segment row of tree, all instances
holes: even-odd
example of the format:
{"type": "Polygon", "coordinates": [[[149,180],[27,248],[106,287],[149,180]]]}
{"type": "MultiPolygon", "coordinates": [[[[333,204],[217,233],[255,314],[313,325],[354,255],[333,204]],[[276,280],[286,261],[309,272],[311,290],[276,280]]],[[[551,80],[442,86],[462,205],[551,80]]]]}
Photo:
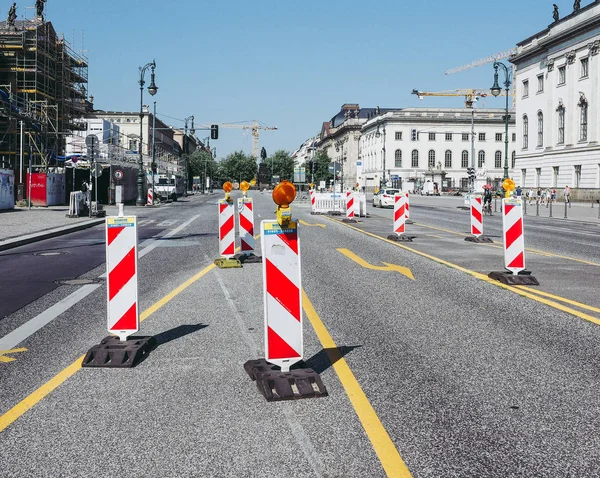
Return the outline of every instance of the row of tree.
{"type": "MultiPolygon", "coordinates": [[[[256,178],[259,186],[271,183],[274,176],[279,177],[279,181],[286,180],[293,182],[295,162],[288,151],[278,150],[270,157],[265,154],[258,165],[255,158],[240,151],[233,152],[217,163],[210,152],[203,150],[199,150],[188,156],[188,161],[190,176],[198,176],[202,178],[202,184],[206,184],[203,178],[208,177],[214,182],[221,184],[226,181],[237,182],[244,180],[249,181],[256,178]]],[[[306,182],[317,182],[323,180],[328,181],[334,177],[329,171],[331,160],[326,152],[319,151],[315,154],[313,159],[301,165],[305,167],[306,177],[306,182]]]]}

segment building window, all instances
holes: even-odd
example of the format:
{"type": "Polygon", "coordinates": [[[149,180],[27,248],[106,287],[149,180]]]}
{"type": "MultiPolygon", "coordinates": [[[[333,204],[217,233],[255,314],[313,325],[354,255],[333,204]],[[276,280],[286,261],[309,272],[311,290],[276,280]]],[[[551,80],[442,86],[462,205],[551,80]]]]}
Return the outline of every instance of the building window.
{"type": "Polygon", "coordinates": [[[566,68],[565,66],[561,66],[559,67],[558,68],[558,85],[564,85],[566,81],[566,68]]]}
{"type": "Polygon", "coordinates": [[[516,133],[512,133],[512,142],[516,142],[516,133]]]}
{"type": "Polygon", "coordinates": [[[588,103],[585,97],[582,94],[578,105],[581,109],[580,114],[580,141],[587,141],[588,112],[588,103]]]}
{"type": "Polygon", "coordinates": [[[540,182],[541,178],[541,168],[535,168],[536,174],[536,182],[535,186],[539,188],[541,184],[540,182]]]}
{"type": "Polygon", "coordinates": [[[469,133],[462,133],[462,141],[469,141],[469,133]]]}
{"type": "Polygon", "coordinates": [[[527,149],[528,147],[528,119],[527,115],[523,115],[523,149],[527,149]]]}
{"type": "Polygon", "coordinates": [[[446,150],[445,155],[445,168],[452,168],[452,154],[451,150],[446,150]]]}
{"type": "Polygon", "coordinates": [[[478,136],[479,141],[485,141],[485,139],[486,133],[479,133],[478,136]]]}
{"type": "Polygon", "coordinates": [[[461,168],[465,168],[469,167],[469,156],[468,151],[464,150],[463,150],[461,154],[461,168]]]}
{"type": "Polygon", "coordinates": [[[511,157],[511,169],[513,169],[515,168],[516,160],[516,153],[517,152],[513,151],[511,157]]]}
{"type": "Polygon", "coordinates": [[[500,151],[496,151],[495,154],[495,168],[498,169],[502,168],[502,152],[500,151]]]}
{"type": "Polygon", "coordinates": [[[553,180],[552,185],[553,187],[557,187],[558,185],[559,167],[558,166],[554,166],[553,169],[553,180]]]}
{"type": "Polygon", "coordinates": [[[540,110],[537,115],[538,123],[537,144],[538,148],[543,146],[543,114],[540,110]]]}
{"type": "Polygon", "coordinates": [[[411,167],[416,168],[420,167],[419,166],[419,157],[418,150],[413,150],[411,156],[411,167]]]}
{"type": "Polygon", "coordinates": [[[503,139],[503,134],[501,133],[496,133],[495,135],[495,139],[497,142],[501,142],[503,139]]]}
{"type": "Polygon", "coordinates": [[[478,168],[482,168],[484,166],[485,162],[485,151],[481,150],[480,150],[478,154],[478,168]]]}
{"type": "Polygon", "coordinates": [[[575,174],[575,185],[574,183],[575,188],[579,188],[580,187],[581,173],[581,165],[576,165],[574,166],[575,174]]]}
{"type": "Polygon", "coordinates": [[[402,151],[398,149],[398,150],[395,151],[395,167],[400,168],[402,167],[402,151]]]}
{"type": "Polygon", "coordinates": [[[402,132],[395,132],[395,140],[402,140],[402,132]]]}
{"type": "Polygon", "coordinates": [[[453,137],[452,133],[445,133],[445,140],[448,141],[452,141],[453,137]]]}
{"type": "Polygon", "coordinates": [[[435,150],[429,150],[428,155],[428,168],[434,168],[435,166],[435,150]]]}
{"type": "Polygon", "coordinates": [[[585,78],[588,77],[589,73],[589,61],[587,57],[581,59],[581,78],[585,78]]]}
{"type": "Polygon", "coordinates": [[[559,105],[557,109],[558,119],[558,134],[557,143],[560,144],[564,144],[565,137],[564,132],[565,134],[565,109],[563,105],[559,105]]]}
{"type": "Polygon", "coordinates": [[[436,139],[436,133],[434,133],[430,132],[429,135],[429,140],[431,141],[435,141],[436,139]]]}
{"type": "Polygon", "coordinates": [[[529,82],[528,80],[524,80],[522,83],[523,87],[523,97],[528,97],[529,93],[529,82]]]}
{"type": "Polygon", "coordinates": [[[544,88],[544,78],[543,74],[537,76],[537,91],[538,93],[543,92],[544,88]]]}

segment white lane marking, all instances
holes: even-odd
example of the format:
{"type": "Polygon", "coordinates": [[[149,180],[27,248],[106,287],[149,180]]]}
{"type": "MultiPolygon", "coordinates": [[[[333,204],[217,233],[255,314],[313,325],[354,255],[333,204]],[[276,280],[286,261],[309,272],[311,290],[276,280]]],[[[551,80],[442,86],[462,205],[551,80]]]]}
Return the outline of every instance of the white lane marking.
{"type": "Polygon", "coordinates": [[[71,294],[29,321],[14,330],[0,339],[0,350],[9,350],[14,348],[23,341],[43,327],[52,321],[61,314],[86,297],[102,285],[98,284],[89,284],[83,286],[71,294]]]}
{"type": "Polygon", "coordinates": [[[138,227],[140,227],[148,225],[155,222],[155,220],[153,219],[145,219],[138,221],[138,227]]]}
{"type": "Polygon", "coordinates": [[[176,223],[178,221],[174,220],[165,220],[158,224],[158,227],[167,227],[172,225],[176,223]]]}

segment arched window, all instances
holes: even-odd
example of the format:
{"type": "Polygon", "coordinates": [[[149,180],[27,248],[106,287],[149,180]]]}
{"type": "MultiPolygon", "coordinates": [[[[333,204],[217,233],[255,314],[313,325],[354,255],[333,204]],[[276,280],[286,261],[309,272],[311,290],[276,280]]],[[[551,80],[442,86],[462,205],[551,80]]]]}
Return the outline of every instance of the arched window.
{"type": "Polygon", "coordinates": [[[563,144],[565,139],[565,109],[563,105],[561,104],[560,103],[557,109],[558,119],[558,138],[557,143],[559,144],[563,144]]]}
{"type": "Polygon", "coordinates": [[[500,151],[496,151],[495,154],[495,168],[500,169],[498,168],[502,168],[502,152],[500,151]]]}
{"type": "Polygon", "coordinates": [[[420,167],[419,166],[419,155],[418,150],[413,150],[411,156],[411,167],[416,168],[420,167]]]}
{"type": "Polygon", "coordinates": [[[540,110],[537,114],[538,124],[537,144],[538,148],[543,146],[543,114],[540,110]]]}
{"type": "Polygon", "coordinates": [[[465,168],[469,167],[469,154],[467,150],[463,150],[461,154],[461,168],[465,168]]]}
{"type": "Polygon", "coordinates": [[[482,168],[484,166],[485,162],[485,151],[481,150],[478,153],[478,168],[482,168]]]}
{"type": "Polygon", "coordinates": [[[452,168],[452,154],[451,150],[446,150],[445,155],[445,168],[452,168]]]}
{"type": "Polygon", "coordinates": [[[395,167],[400,168],[402,167],[402,151],[398,149],[398,150],[395,151],[395,167]]]}
{"type": "Polygon", "coordinates": [[[513,169],[515,168],[516,158],[516,152],[514,151],[512,152],[511,161],[511,168],[513,169]]]}
{"type": "Polygon", "coordinates": [[[578,105],[581,109],[580,114],[580,141],[587,141],[588,111],[588,103],[586,99],[582,94],[579,101],[578,105]]]}
{"type": "Polygon", "coordinates": [[[435,150],[431,149],[428,153],[428,168],[434,168],[435,166],[435,150]]]}
{"type": "Polygon", "coordinates": [[[528,119],[527,115],[523,115],[523,149],[527,149],[528,147],[528,119]]]}

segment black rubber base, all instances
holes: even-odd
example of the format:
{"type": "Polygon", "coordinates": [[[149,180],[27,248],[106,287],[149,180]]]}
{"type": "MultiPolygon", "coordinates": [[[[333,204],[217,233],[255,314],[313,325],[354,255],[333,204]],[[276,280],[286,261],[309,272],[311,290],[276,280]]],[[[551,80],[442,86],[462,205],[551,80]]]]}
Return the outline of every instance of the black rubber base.
{"type": "Polygon", "coordinates": [[[493,240],[490,238],[482,235],[482,236],[477,237],[475,236],[471,236],[465,237],[465,241],[467,241],[477,243],[493,243],[493,240]]]}
{"type": "Polygon", "coordinates": [[[99,344],[92,347],[85,356],[82,363],[82,367],[124,368],[132,368],[145,359],[150,352],[155,348],[157,344],[156,339],[152,336],[147,336],[139,337],[132,336],[122,343],[117,336],[107,336],[99,344]]]}
{"type": "Polygon", "coordinates": [[[244,369],[253,381],[256,381],[257,388],[267,401],[272,401],[295,400],[307,398],[327,397],[328,393],[319,375],[313,370],[309,368],[299,368],[293,369],[288,372],[282,372],[279,367],[272,364],[262,358],[260,359],[247,361],[244,365],[244,369]]]}
{"type": "Polygon", "coordinates": [[[262,257],[260,256],[255,255],[254,253],[250,253],[246,252],[247,253],[238,253],[234,255],[235,256],[233,257],[239,261],[243,264],[248,263],[262,263],[262,257]]]}
{"type": "Polygon", "coordinates": [[[399,242],[412,242],[412,240],[417,237],[415,236],[407,236],[403,234],[398,234],[394,233],[387,236],[387,239],[399,242]]]}
{"type": "Polygon", "coordinates": [[[342,222],[347,223],[358,223],[358,220],[355,219],[345,218],[342,221],[342,222]]]}
{"type": "Polygon", "coordinates": [[[509,271],[498,271],[490,272],[488,275],[489,278],[497,280],[504,284],[509,285],[540,285],[538,281],[535,277],[531,275],[531,271],[524,270],[519,272],[518,274],[514,274],[509,271]]]}

